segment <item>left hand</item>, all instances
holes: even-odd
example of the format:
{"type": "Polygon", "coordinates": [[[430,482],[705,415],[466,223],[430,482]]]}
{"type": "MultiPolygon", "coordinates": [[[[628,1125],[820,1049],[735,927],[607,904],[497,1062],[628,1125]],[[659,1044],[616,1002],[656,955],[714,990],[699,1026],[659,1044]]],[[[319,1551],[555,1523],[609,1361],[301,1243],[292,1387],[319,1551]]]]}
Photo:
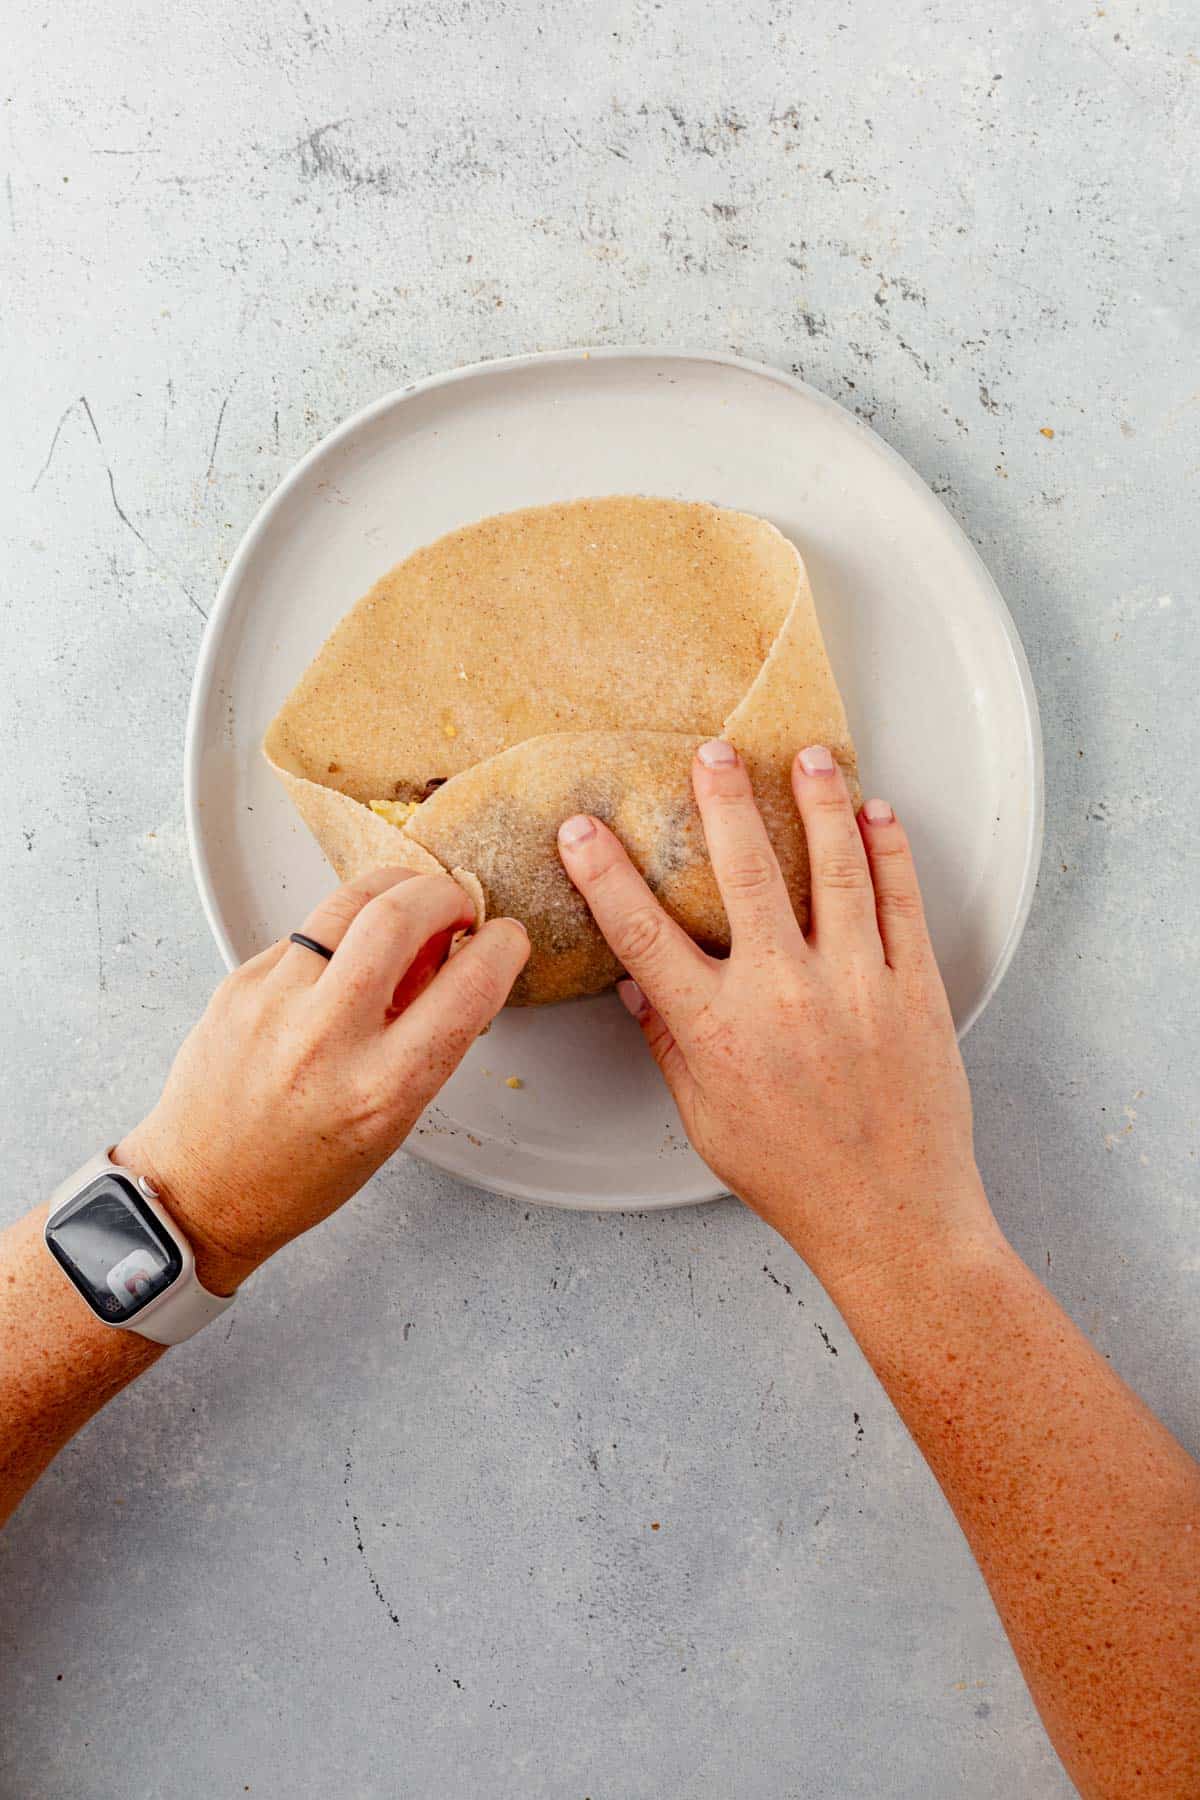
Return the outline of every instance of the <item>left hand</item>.
{"type": "Polygon", "coordinates": [[[114,1160],[149,1178],[194,1247],[198,1277],[213,1291],[227,1293],[276,1249],[335,1211],[395,1151],[481,1031],[500,1010],[530,951],[525,929],[513,919],[492,919],[448,961],[450,939],[474,919],[469,897],[449,876],[416,876],[402,869],[380,869],[335,891],[304,921],[303,932],[335,952],[329,961],[289,941],[279,942],[228,976],[180,1050],[160,1100],[148,1118],[114,1150],[114,1160]]]}

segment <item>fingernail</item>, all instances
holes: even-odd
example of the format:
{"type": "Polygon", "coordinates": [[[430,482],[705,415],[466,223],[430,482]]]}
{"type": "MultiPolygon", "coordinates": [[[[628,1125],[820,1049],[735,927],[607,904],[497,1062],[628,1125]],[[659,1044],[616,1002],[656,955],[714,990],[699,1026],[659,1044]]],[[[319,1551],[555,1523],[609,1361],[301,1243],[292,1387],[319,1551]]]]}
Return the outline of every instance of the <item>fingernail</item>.
{"type": "Polygon", "coordinates": [[[813,745],[801,750],[798,759],[804,774],[811,776],[832,775],[835,766],[833,757],[828,748],[820,745],[813,745]]]}
{"type": "Polygon", "coordinates": [[[731,765],[737,761],[737,752],[733,745],[723,739],[714,739],[700,745],[696,753],[699,761],[705,766],[711,768],[731,765]]]}
{"type": "Polygon", "coordinates": [[[640,1020],[649,1010],[649,1005],[644,994],[636,982],[630,979],[625,979],[617,982],[617,992],[622,1004],[631,1015],[640,1020]]]}
{"type": "Polygon", "coordinates": [[[891,823],[894,818],[893,810],[889,803],[882,799],[874,798],[867,801],[862,808],[863,817],[870,823],[891,823]]]}
{"type": "Polygon", "coordinates": [[[566,848],[573,848],[581,844],[595,834],[596,827],[594,821],[586,815],[576,815],[561,823],[558,832],[559,843],[566,848]]]}

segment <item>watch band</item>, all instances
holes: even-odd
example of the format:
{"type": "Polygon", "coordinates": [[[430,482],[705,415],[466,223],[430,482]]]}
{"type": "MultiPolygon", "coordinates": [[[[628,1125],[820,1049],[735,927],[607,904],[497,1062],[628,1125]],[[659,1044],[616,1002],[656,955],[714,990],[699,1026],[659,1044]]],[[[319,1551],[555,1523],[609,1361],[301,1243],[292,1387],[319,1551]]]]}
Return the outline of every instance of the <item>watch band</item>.
{"type": "Polygon", "coordinates": [[[85,1187],[102,1176],[118,1173],[135,1186],[141,1199],[157,1219],[179,1251],[183,1267],[171,1286],[145,1306],[133,1319],[126,1321],[104,1321],[116,1329],[131,1331],[165,1346],[183,1342],[221,1315],[232,1305],[236,1295],[215,1295],[202,1285],[196,1275],[192,1247],[164,1206],[158,1192],[146,1178],[112,1162],[109,1149],[96,1154],[57,1188],[51,1197],[47,1226],[52,1222],[57,1209],[76,1196],[85,1187]]]}

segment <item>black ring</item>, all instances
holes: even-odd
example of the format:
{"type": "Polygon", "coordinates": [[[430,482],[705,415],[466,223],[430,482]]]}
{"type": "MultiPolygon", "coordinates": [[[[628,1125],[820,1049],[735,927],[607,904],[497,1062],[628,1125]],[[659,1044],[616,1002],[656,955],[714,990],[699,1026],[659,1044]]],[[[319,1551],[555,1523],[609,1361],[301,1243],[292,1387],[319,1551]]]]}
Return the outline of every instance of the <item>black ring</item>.
{"type": "Polygon", "coordinates": [[[314,952],[327,961],[332,960],[334,952],[312,938],[302,933],[294,932],[290,934],[289,941],[314,952]]]}

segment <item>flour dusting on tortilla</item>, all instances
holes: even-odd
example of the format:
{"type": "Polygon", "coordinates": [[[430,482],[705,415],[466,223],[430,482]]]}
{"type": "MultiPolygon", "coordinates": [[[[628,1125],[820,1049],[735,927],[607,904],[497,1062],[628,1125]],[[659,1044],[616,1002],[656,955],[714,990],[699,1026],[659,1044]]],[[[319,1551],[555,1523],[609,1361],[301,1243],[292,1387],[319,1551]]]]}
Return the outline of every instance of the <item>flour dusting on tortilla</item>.
{"type": "Polygon", "coordinates": [[[480,521],[417,551],[382,578],[336,628],[272,724],[263,748],[342,880],[385,862],[427,872],[449,869],[469,891],[479,916],[513,913],[529,928],[534,949],[513,1001],[536,1004],[599,991],[620,971],[557,859],[556,825],[573,811],[591,812],[612,825],[666,907],[700,942],[719,950],[729,939],[691,792],[690,765],[696,743],[727,734],[745,757],[798,913],[808,918],[808,859],[790,791],[790,760],[808,742],[830,746],[859,797],[853,746],[799,554],[775,528],[759,518],[698,503],[618,496],[539,507],[480,521]]]}

